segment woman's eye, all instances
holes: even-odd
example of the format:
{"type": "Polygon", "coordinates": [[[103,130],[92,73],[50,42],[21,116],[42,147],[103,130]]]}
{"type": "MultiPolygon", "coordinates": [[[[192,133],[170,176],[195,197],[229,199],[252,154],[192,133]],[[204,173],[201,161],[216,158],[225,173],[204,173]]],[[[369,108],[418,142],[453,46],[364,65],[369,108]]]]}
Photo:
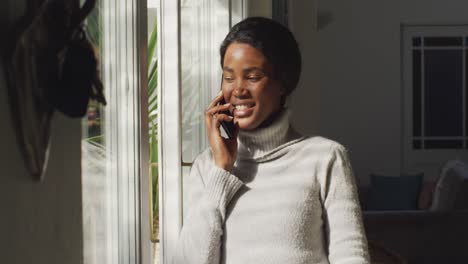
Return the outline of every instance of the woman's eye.
{"type": "Polygon", "coordinates": [[[256,82],[260,80],[262,78],[259,76],[251,76],[247,78],[250,80],[248,81],[256,82]]]}
{"type": "Polygon", "coordinates": [[[234,79],[235,78],[229,77],[224,77],[224,80],[228,82],[232,82],[234,79]]]}

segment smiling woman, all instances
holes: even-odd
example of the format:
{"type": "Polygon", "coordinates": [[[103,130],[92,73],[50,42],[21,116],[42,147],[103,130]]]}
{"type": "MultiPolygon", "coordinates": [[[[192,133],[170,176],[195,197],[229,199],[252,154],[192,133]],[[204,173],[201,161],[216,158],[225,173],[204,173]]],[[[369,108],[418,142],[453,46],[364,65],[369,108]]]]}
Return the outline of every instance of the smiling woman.
{"type": "Polygon", "coordinates": [[[234,118],[234,122],[238,124],[239,128],[248,130],[261,126],[266,126],[278,113],[280,109],[280,101],[285,92],[279,82],[274,78],[272,66],[264,55],[257,49],[248,44],[240,43],[233,43],[227,48],[224,58],[223,77],[224,79],[222,89],[225,101],[231,104],[233,108],[232,111],[234,118]]]}
{"type": "Polygon", "coordinates": [[[301,60],[298,45],[291,32],[279,23],[267,18],[251,17],[240,22],[231,28],[220,48],[223,77],[222,91],[208,106],[205,112],[205,124],[210,146],[196,158],[190,172],[188,195],[189,207],[174,256],[175,263],[205,263],[209,264],[232,263],[370,263],[367,245],[353,172],[346,148],[333,140],[318,136],[302,136],[290,125],[288,109],[284,106],[285,98],[296,88],[301,69],[301,60]],[[221,122],[234,122],[237,128],[234,138],[223,138],[220,132],[221,122]]]}

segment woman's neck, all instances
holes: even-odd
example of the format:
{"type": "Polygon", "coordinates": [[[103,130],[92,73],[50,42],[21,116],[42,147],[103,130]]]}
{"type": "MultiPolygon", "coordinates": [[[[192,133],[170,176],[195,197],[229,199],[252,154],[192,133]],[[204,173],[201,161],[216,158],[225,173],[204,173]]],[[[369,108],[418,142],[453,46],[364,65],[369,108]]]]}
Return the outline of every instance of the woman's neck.
{"type": "Polygon", "coordinates": [[[273,123],[278,117],[280,115],[285,111],[285,108],[281,107],[275,111],[266,119],[258,126],[259,129],[267,127],[273,123]]]}
{"type": "Polygon", "coordinates": [[[268,156],[289,141],[300,136],[292,129],[290,129],[289,116],[290,115],[289,110],[283,108],[282,111],[278,111],[274,116],[272,116],[269,124],[263,127],[259,127],[253,130],[240,130],[238,138],[239,146],[239,150],[238,154],[241,159],[248,159],[261,160],[268,156]]]}

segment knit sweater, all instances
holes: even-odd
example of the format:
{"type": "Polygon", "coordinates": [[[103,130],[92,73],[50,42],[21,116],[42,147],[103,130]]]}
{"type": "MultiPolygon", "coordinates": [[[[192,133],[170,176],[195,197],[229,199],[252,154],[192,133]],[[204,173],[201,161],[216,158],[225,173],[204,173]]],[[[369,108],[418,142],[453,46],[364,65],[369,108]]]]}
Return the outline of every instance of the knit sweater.
{"type": "Polygon", "coordinates": [[[188,212],[184,219],[184,224],[180,234],[174,259],[174,264],[277,264],[348,263],[365,264],[369,262],[367,245],[352,167],[345,147],[334,141],[318,136],[303,137],[290,126],[288,112],[284,111],[270,126],[252,131],[240,131],[238,138],[238,155],[232,172],[225,171],[215,165],[211,151],[207,149],[196,158],[188,178],[188,212]]]}

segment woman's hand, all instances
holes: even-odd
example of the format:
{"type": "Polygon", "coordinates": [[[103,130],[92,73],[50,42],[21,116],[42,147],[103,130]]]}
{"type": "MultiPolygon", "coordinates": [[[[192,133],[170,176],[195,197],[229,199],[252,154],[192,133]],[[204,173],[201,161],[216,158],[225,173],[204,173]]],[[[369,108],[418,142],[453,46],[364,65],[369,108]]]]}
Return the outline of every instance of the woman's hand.
{"type": "Polygon", "coordinates": [[[221,121],[232,122],[233,117],[222,113],[223,111],[227,111],[231,108],[231,104],[217,105],[222,101],[223,97],[221,92],[209,105],[205,112],[205,121],[208,137],[215,163],[219,167],[228,171],[231,171],[237,156],[237,136],[238,130],[237,125],[234,133],[235,137],[228,139],[223,138],[220,131],[221,121]]]}

